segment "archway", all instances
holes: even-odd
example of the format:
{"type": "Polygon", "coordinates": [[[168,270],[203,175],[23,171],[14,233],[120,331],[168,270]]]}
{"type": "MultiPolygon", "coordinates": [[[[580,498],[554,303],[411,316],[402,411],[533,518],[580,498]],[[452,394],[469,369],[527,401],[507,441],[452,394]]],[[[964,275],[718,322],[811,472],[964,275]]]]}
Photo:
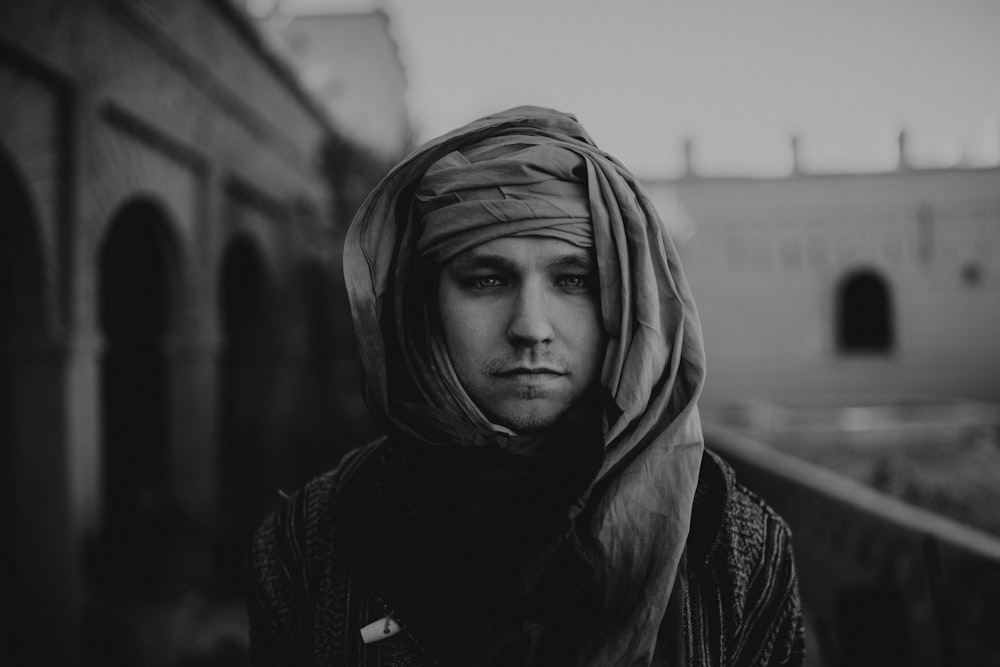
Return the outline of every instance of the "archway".
{"type": "Polygon", "coordinates": [[[336,463],[347,448],[358,445],[351,418],[340,395],[350,390],[337,382],[338,354],[350,354],[338,346],[337,316],[349,317],[349,312],[345,310],[338,313],[332,271],[317,262],[309,262],[298,266],[292,274],[290,302],[294,304],[297,327],[295,362],[295,388],[297,397],[294,403],[295,413],[290,424],[288,457],[285,466],[289,482],[294,488],[336,463]]]}
{"type": "MultiPolygon", "coordinates": [[[[220,357],[219,398],[219,465],[224,519],[220,562],[237,562],[254,528],[274,501],[272,454],[274,404],[272,400],[275,383],[272,332],[273,292],[262,254],[254,241],[245,236],[238,236],[226,246],[221,264],[219,284],[220,317],[223,340],[220,357]]],[[[233,575],[232,568],[222,568],[222,576],[233,575]]]]}
{"type": "MultiPolygon", "coordinates": [[[[21,568],[23,562],[17,553],[25,551],[27,521],[37,520],[37,514],[19,492],[19,472],[25,468],[23,456],[33,444],[19,422],[29,405],[25,405],[25,395],[37,396],[37,388],[20,383],[34,384],[38,381],[17,350],[18,345],[37,337],[45,331],[46,298],[44,292],[44,264],[37,219],[27,188],[12,160],[0,150],[0,201],[3,207],[0,216],[0,520],[8,529],[9,545],[0,550],[0,571],[8,573],[0,587],[0,594],[21,610],[13,624],[5,624],[0,636],[5,646],[19,646],[22,640],[20,634],[29,629],[21,627],[23,612],[32,605],[29,591],[19,590],[19,584],[29,579],[21,568]]],[[[31,542],[27,549],[38,547],[38,542],[31,542]]]]}
{"type": "Polygon", "coordinates": [[[105,584],[114,592],[155,594],[158,582],[170,567],[167,545],[177,518],[170,491],[170,435],[169,376],[163,343],[171,325],[176,252],[165,211],[157,203],[141,198],[128,203],[115,214],[100,250],[98,285],[100,323],[106,345],[101,371],[101,400],[103,507],[103,537],[110,552],[103,555],[109,569],[101,573],[107,577],[105,584]]]}
{"type": "Polygon", "coordinates": [[[880,274],[871,269],[861,269],[849,273],[838,286],[836,306],[837,348],[843,354],[889,354],[894,346],[894,332],[891,296],[887,282],[880,274]]]}

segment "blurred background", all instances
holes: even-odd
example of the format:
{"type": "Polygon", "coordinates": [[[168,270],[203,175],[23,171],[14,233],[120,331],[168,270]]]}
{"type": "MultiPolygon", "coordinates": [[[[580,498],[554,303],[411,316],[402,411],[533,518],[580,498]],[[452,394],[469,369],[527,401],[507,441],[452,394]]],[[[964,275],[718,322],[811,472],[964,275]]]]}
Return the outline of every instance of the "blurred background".
{"type": "Polygon", "coordinates": [[[3,625],[2,645],[24,665],[240,665],[248,660],[241,569],[251,531],[281,497],[378,433],[366,416],[340,264],[343,239],[354,210],[388,168],[417,144],[484,114],[523,103],[575,112],[597,142],[642,177],[679,250],[700,311],[710,367],[702,404],[708,445],[729,459],[746,484],[780,510],[793,528],[812,665],[1000,665],[1000,257],[1000,5],[986,0],[688,2],[684,0],[367,0],[8,0],[0,6],[0,509],[9,534],[0,556],[16,621],[3,625]]]}

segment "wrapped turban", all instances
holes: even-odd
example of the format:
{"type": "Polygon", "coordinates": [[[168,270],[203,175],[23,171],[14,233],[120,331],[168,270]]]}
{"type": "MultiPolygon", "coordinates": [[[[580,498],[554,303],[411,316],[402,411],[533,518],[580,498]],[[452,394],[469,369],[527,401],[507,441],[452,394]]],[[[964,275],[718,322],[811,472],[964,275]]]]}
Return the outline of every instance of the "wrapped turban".
{"type": "Polygon", "coordinates": [[[533,137],[514,137],[502,142],[488,141],[461,152],[450,153],[434,163],[424,176],[416,195],[414,208],[420,229],[416,250],[419,255],[440,264],[477,245],[508,236],[542,236],[559,239],[584,248],[593,247],[593,236],[586,181],[586,164],[582,157],[570,150],[549,144],[539,143],[533,137]]]}

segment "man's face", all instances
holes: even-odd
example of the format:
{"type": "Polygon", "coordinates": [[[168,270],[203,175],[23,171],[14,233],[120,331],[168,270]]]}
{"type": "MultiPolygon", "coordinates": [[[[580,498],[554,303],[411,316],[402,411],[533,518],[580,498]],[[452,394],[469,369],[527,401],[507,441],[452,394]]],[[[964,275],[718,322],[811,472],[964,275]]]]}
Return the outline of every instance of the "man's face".
{"type": "Polygon", "coordinates": [[[493,240],[457,256],[443,268],[438,289],[438,304],[446,345],[460,381],[471,398],[489,419],[518,433],[534,433],[549,426],[599,380],[605,344],[600,311],[596,262],[589,252],[562,240],[534,237],[513,237],[493,240]]]}

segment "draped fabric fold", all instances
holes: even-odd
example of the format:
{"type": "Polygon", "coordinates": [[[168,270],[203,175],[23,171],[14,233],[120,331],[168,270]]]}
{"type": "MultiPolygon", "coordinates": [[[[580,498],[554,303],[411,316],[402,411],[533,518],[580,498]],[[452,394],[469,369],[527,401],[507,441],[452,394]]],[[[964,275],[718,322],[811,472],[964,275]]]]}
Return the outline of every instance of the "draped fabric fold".
{"type": "Polygon", "coordinates": [[[494,239],[508,236],[541,235],[560,239],[581,247],[589,247],[593,244],[586,184],[581,177],[586,173],[585,162],[577,153],[549,144],[537,144],[532,137],[516,135],[487,141],[463,152],[454,151],[433,164],[423,178],[415,199],[415,211],[420,229],[416,250],[420,256],[437,263],[444,263],[466,250],[494,239]]]}
{"type": "Polygon", "coordinates": [[[600,546],[599,575],[605,592],[599,612],[601,629],[583,650],[582,665],[651,664],[685,544],[703,445],[697,402],[706,370],[698,316],[673,245],[641,184],[615,159],[597,148],[574,116],[538,107],[520,107],[479,120],[420,147],[392,170],[362,205],[349,231],[345,249],[345,275],[365,376],[368,405],[389,431],[437,449],[446,459],[449,446],[518,449],[519,438],[491,427],[465,398],[443,351],[436,347],[434,305],[426,305],[427,266],[440,264],[470,248],[496,238],[522,234],[549,236],[594,249],[598,266],[601,310],[608,341],[601,378],[603,455],[589,485],[569,512],[577,533],[600,546]]]}

